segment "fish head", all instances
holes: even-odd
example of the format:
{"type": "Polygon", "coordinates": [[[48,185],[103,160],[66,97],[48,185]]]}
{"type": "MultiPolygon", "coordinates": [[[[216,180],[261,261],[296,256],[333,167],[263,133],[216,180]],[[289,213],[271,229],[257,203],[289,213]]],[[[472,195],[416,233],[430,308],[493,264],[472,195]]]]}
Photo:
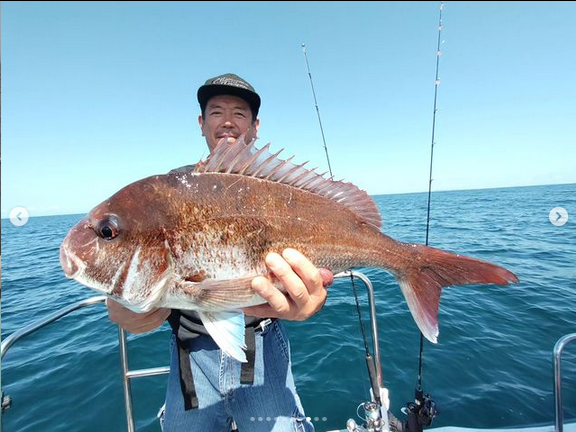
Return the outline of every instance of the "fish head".
{"type": "Polygon", "coordinates": [[[65,275],[88,287],[105,294],[133,310],[139,312],[148,311],[156,305],[170,282],[173,266],[165,227],[170,223],[165,214],[167,207],[159,198],[160,191],[140,181],[124,188],[110,198],[94,208],[70,230],[60,247],[60,262],[65,275]]]}

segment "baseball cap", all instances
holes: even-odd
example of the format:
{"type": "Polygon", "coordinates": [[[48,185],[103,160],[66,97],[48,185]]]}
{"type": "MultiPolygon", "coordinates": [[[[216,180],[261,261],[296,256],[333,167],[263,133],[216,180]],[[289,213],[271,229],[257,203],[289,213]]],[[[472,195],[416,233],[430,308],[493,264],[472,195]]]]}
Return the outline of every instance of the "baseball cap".
{"type": "Polygon", "coordinates": [[[227,73],[216,77],[208,79],[202,87],[198,88],[197,97],[203,111],[209,99],[218,95],[231,95],[239,97],[245,100],[249,104],[254,117],[256,117],[260,108],[261,100],[253,87],[246,81],[235,74],[227,73]]]}

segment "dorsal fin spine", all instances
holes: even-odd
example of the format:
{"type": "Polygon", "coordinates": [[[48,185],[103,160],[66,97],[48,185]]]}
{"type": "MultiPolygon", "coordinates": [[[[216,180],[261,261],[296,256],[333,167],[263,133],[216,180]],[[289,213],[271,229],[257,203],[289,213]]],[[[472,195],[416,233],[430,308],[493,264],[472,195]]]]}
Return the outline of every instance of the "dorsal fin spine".
{"type": "Polygon", "coordinates": [[[331,180],[327,179],[324,179],[324,181],[314,188],[314,192],[319,193],[321,193],[331,185],[331,180]]]}
{"type": "MultiPolygon", "coordinates": [[[[251,147],[247,146],[230,146],[233,147],[238,147],[242,150],[236,152],[236,156],[235,156],[230,163],[230,165],[226,171],[226,173],[238,172],[238,169],[236,169],[236,164],[241,163],[246,159],[246,157],[250,155],[251,151],[251,147]]],[[[231,151],[232,155],[234,156],[234,152],[231,151]]]]}
{"type": "MultiPolygon", "coordinates": [[[[293,168],[289,170],[281,177],[277,179],[277,181],[282,183],[286,183],[288,178],[294,173],[301,169],[305,165],[309,162],[307,161],[299,165],[294,166],[293,168]]],[[[292,183],[288,183],[286,184],[290,184],[292,183]]]]}
{"type": "Polygon", "coordinates": [[[302,187],[302,185],[298,185],[298,182],[304,179],[305,177],[310,175],[313,179],[313,175],[315,174],[315,170],[318,168],[314,168],[309,171],[305,171],[296,177],[290,184],[291,186],[298,187],[302,187]]]}
{"type": "Polygon", "coordinates": [[[238,173],[238,174],[243,175],[244,175],[246,171],[254,162],[260,155],[267,151],[270,145],[270,143],[268,143],[254,154],[253,156],[248,159],[246,163],[242,166],[238,173]]]}
{"type": "Polygon", "coordinates": [[[208,162],[208,164],[206,164],[206,171],[216,171],[216,172],[220,171],[222,165],[228,154],[231,147],[227,145],[227,139],[225,142],[221,142],[218,146],[217,149],[222,148],[221,146],[225,146],[223,151],[222,152],[222,157],[218,158],[210,158],[208,162]]]}
{"type": "Polygon", "coordinates": [[[260,173],[266,166],[269,162],[277,158],[277,156],[285,149],[282,149],[277,152],[266,159],[256,170],[251,176],[258,177],[260,173]]]}
{"type": "Polygon", "coordinates": [[[280,169],[290,162],[294,157],[295,156],[292,156],[287,159],[283,161],[277,165],[272,169],[270,171],[264,178],[265,180],[269,180],[271,176],[272,176],[276,173],[278,173],[280,169]]]}
{"type": "Polygon", "coordinates": [[[320,181],[321,177],[317,178],[315,178],[313,177],[301,185],[300,184],[300,188],[304,188],[308,189],[313,187],[311,186],[316,182],[320,181]]]}

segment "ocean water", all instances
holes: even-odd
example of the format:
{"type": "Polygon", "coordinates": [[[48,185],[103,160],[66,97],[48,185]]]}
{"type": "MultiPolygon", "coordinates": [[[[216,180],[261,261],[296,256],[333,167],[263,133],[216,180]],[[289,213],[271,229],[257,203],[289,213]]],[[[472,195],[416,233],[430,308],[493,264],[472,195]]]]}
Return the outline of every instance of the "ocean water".
{"type": "MultiPolygon", "coordinates": [[[[552,350],[559,337],[576,331],[576,184],[560,185],[433,193],[429,244],[433,246],[487,260],[507,267],[519,277],[521,283],[509,286],[469,286],[444,289],[440,307],[440,334],[438,344],[424,344],[423,390],[431,395],[441,411],[432,426],[505,427],[553,422],[552,350]],[[564,207],[572,218],[562,227],[551,225],[548,215],[552,207],[564,207]]],[[[126,431],[116,326],[109,321],[103,304],[74,312],[15,344],[2,361],[2,389],[13,398],[12,408],[2,415],[3,431],[126,431]]],[[[291,342],[295,379],[306,414],[313,419],[317,430],[344,429],[347,418],[355,418],[358,405],[369,397],[369,384],[364,357],[364,349],[350,282],[338,279],[330,288],[326,307],[306,322],[286,324],[291,342]]],[[[1,223],[1,332],[2,338],[66,305],[99,294],[65,278],[59,266],[58,248],[68,230],[82,215],[31,218],[24,227],[16,227],[4,218],[1,223]]],[[[393,276],[379,269],[358,269],[371,278],[375,288],[384,384],[390,391],[391,409],[397,417],[403,418],[400,409],[413,399],[418,369],[419,334],[393,276]]],[[[383,216],[383,231],[399,240],[424,244],[427,193],[374,196],[383,216]]],[[[166,375],[136,379],[131,383],[137,431],[160,431],[156,415],[164,399],[166,375]]],[[[135,369],[168,365],[169,328],[166,324],[158,330],[145,335],[129,335],[130,368],[135,369]]],[[[576,344],[568,345],[563,356],[563,394],[565,419],[576,419],[576,344]]],[[[363,314],[367,325],[368,305],[363,285],[357,282],[363,314]]]]}

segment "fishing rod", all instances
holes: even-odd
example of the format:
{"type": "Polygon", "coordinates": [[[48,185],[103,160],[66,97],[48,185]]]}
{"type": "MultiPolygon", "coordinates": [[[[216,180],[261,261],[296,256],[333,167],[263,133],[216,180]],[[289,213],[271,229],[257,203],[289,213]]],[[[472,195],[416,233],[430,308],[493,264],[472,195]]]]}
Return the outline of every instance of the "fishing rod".
{"type": "Polygon", "coordinates": [[[323,142],[323,144],[326,156],[329,171],[331,177],[333,177],[326,141],[324,132],[321,120],[319,108],[314,87],[306,50],[304,42],[301,46],[303,51],[307,67],[308,74],[310,82],[314,100],[316,111],[323,142]]]}
{"type": "MultiPolygon", "coordinates": [[[[373,401],[367,401],[362,403],[358,407],[362,406],[364,410],[365,426],[359,428],[353,419],[349,419],[347,423],[347,430],[352,431],[368,431],[373,432],[388,431],[389,419],[382,414],[382,408],[384,407],[387,413],[389,403],[386,396],[386,404],[383,404],[381,394],[384,390],[384,394],[387,395],[387,390],[382,388],[381,378],[378,374],[382,371],[376,371],[376,361],[371,355],[365,330],[357,292],[355,287],[353,272],[350,272],[350,278],[355,300],[365,351],[365,358],[371,385],[372,395],[373,401]]],[[[328,166],[331,178],[333,177],[325,136],[322,124],[317,100],[307,55],[304,42],[301,46],[304,54],[319,124],[328,166]]]]}
{"type": "MultiPolygon", "coordinates": [[[[424,337],[420,331],[419,365],[418,370],[418,379],[417,386],[415,390],[415,402],[407,404],[408,416],[408,429],[413,432],[421,432],[423,426],[429,426],[434,418],[438,415],[438,409],[429,394],[424,394],[422,385],[424,337]]],[[[439,73],[439,68],[441,52],[441,33],[443,28],[442,13],[444,6],[444,2],[441,2],[439,9],[438,34],[437,39],[436,62],[434,86],[434,96],[432,126],[430,159],[428,189],[425,245],[429,246],[429,234],[430,218],[433,163],[434,148],[435,144],[436,117],[437,111],[438,89],[440,84],[439,73]]]]}
{"type": "MultiPolygon", "coordinates": [[[[424,336],[420,331],[419,367],[418,372],[418,382],[415,391],[415,401],[407,404],[407,420],[403,422],[397,419],[392,413],[388,412],[390,428],[398,432],[422,432],[424,426],[429,426],[438,414],[438,409],[429,394],[425,394],[422,387],[424,336]]],[[[430,160],[428,190],[426,231],[425,246],[429,245],[429,235],[433,163],[435,140],[438,88],[440,83],[439,70],[441,51],[440,47],[442,42],[441,33],[443,28],[442,13],[444,6],[444,2],[440,3],[439,10],[438,30],[437,41],[435,74],[430,160]]],[[[351,276],[352,287],[356,301],[356,305],[366,352],[366,359],[373,390],[373,395],[377,404],[377,409],[369,403],[364,403],[368,430],[381,430],[374,427],[380,424],[380,409],[382,405],[378,393],[379,389],[375,385],[375,378],[374,365],[371,361],[371,356],[369,351],[353,277],[351,276]]],[[[323,128],[307,55],[305,44],[302,44],[312,91],[330,174],[333,177],[323,128]]],[[[359,430],[353,421],[348,423],[347,430],[352,431],[359,430]]]]}

